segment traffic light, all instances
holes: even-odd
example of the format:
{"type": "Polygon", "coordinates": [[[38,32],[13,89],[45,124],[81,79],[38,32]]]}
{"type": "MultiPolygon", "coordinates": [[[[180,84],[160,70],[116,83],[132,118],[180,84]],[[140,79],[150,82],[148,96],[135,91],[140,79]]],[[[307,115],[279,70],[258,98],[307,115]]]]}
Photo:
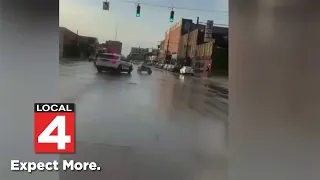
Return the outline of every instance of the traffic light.
{"type": "Polygon", "coordinates": [[[170,22],[173,22],[174,20],[174,11],[172,10],[170,14],[170,22]]]}
{"type": "Polygon", "coordinates": [[[138,5],[136,11],[136,17],[140,17],[140,9],[141,9],[140,5],[138,5]]]}
{"type": "Polygon", "coordinates": [[[160,49],[160,45],[158,45],[158,49],[160,49]]]}

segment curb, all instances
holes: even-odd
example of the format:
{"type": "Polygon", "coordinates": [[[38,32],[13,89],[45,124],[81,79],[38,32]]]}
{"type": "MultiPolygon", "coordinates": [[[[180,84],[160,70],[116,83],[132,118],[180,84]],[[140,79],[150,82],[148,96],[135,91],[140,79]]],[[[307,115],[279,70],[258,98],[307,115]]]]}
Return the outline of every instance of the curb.
{"type": "MultiPolygon", "coordinates": [[[[189,76],[187,77],[198,79],[202,79],[206,81],[211,83],[218,88],[221,88],[221,90],[227,93],[228,93],[228,87],[225,86],[221,83],[216,81],[216,80],[208,78],[208,77],[193,75],[195,76],[189,76]]],[[[151,68],[162,71],[171,73],[176,75],[179,74],[181,73],[179,73],[171,72],[166,70],[154,67],[151,68]]]]}
{"type": "Polygon", "coordinates": [[[196,75],[191,78],[194,78],[202,79],[204,80],[211,83],[220,88],[225,89],[223,90],[228,91],[228,85],[227,87],[220,82],[217,81],[211,78],[206,77],[202,76],[196,76],[196,75]]]}

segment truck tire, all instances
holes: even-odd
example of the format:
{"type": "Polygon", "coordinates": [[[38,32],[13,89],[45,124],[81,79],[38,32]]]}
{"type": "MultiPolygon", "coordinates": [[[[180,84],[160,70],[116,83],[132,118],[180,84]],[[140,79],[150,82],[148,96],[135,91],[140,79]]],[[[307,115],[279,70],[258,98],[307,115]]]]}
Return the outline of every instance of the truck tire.
{"type": "Polygon", "coordinates": [[[133,72],[133,67],[131,66],[130,65],[128,72],[128,74],[131,74],[132,70],[133,72]]]}
{"type": "Polygon", "coordinates": [[[119,75],[122,71],[122,65],[121,64],[117,67],[116,72],[117,73],[119,73],[119,75]]]}

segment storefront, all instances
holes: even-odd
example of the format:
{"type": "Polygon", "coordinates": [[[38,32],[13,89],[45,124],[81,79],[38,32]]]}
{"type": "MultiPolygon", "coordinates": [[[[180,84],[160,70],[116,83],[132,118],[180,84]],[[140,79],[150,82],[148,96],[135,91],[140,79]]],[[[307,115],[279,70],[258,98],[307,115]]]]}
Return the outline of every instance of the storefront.
{"type": "Polygon", "coordinates": [[[171,57],[171,64],[174,64],[174,66],[177,62],[177,53],[173,53],[171,57]]]}

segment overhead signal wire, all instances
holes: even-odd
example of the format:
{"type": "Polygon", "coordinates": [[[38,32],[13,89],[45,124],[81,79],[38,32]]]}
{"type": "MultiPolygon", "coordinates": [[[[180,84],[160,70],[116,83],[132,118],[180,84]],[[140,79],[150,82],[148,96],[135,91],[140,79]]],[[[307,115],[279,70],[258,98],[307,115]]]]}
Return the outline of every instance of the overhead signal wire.
{"type": "Polygon", "coordinates": [[[137,1],[120,0],[118,1],[126,3],[132,3],[142,5],[158,7],[171,9],[174,8],[172,9],[177,9],[193,11],[209,12],[216,13],[223,13],[227,15],[228,15],[228,12],[226,11],[222,11],[206,9],[201,9],[193,8],[183,7],[171,5],[172,6],[167,5],[163,5],[157,4],[148,3],[137,1]]]}

